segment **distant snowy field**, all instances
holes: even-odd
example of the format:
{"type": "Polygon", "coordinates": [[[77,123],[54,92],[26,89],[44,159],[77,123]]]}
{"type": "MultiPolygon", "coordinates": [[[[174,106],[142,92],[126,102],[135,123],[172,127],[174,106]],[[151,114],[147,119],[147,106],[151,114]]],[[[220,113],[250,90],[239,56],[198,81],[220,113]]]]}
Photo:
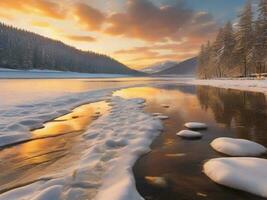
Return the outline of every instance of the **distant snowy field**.
{"type": "Polygon", "coordinates": [[[103,74],[83,73],[71,72],[65,71],[67,72],[62,71],[44,70],[16,70],[10,69],[0,68],[0,78],[4,79],[5,78],[31,78],[40,78],[38,79],[45,78],[106,78],[123,77],[127,77],[127,75],[117,74],[103,74]]]}
{"type": "MultiPolygon", "coordinates": [[[[233,89],[245,91],[255,92],[259,92],[267,94],[267,79],[258,80],[256,79],[210,79],[206,80],[198,79],[187,77],[177,77],[176,75],[176,82],[180,84],[202,85],[210,86],[228,89],[233,89]]],[[[175,80],[174,76],[172,76],[172,80],[175,80]]]]}
{"type": "Polygon", "coordinates": [[[262,80],[244,79],[224,79],[206,80],[200,80],[194,79],[196,80],[189,81],[193,84],[198,85],[205,85],[223,88],[230,89],[235,89],[247,91],[256,92],[261,92],[267,94],[267,81],[266,79],[262,80]]]}

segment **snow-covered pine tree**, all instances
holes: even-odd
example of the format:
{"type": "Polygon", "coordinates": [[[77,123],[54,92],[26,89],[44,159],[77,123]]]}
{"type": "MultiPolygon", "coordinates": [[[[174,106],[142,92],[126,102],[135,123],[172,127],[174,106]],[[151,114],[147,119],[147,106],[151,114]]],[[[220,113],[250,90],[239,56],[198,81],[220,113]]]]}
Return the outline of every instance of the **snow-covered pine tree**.
{"type": "Polygon", "coordinates": [[[200,78],[204,78],[202,79],[206,78],[205,75],[205,67],[206,63],[205,56],[205,45],[201,45],[201,47],[198,57],[198,63],[197,76],[200,78]]]}
{"type": "Polygon", "coordinates": [[[220,55],[221,52],[224,47],[224,40],[223,42],[224,36],[224,32],[223,28],[221,28],[218,33],[216,38],[212,46],[212,50],[210,53],[210,66],[211,64],[210,68],[213,68],[213,76],[218,77],[222,77],[223,75],[223,65],[222,67],[223,62],[222,58],[220,55]]]}
{"type": "Polygon", "coordinates": [[[237,28],[236,37],[236,42],[235,51],[238,56],[238,58],[240,61],[239,66],[240,64],[242,76],[248,76],[249,72],[249,57],[251,53],[253,45],[253,29],[252,25],[253,15],[252,10],[251,3],[249,0],[239,17],[238,30],[237,28]]]}
{"type": "Polygon", "coordinates": [[[255,56],[257,63],[258,68],[260,72],[266,72],[267,62],[267,0],[260,0],[258,8],[258,13],[259,11],[258,17],[255,24],[255,33],[255,56]]]}
{"type": "MultiPolygon", "coordinates": [[[[235,40],[233,28],[232,24],[230,21],[226,23],[223,30],[223,47],[221,50],[220,55],[222,63],[224,70],[228,72],[233,69],[235,62],[235,57],[234,53],[233,53],[236,41],[235,40]]],[[[224,75],[228,75],[230,74],[226,74],[224,75]]]]}

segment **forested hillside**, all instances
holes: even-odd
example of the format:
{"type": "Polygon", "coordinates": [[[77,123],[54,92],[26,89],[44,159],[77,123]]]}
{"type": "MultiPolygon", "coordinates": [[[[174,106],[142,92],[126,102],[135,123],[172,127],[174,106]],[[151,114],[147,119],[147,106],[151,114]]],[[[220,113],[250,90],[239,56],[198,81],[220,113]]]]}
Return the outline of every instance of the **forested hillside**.
{"type": "Polygon", "coordinates": [[[257,13],[253,13],[251,4],[248,2],[239,16],[238,23],[235,27],[229,21],[224,27],[220,29],[216,39],[213,43],[209,42],[201,47],[198,60],[198,77],[206,79],[207,78],[234,77],[242,76],[243,77],[251,76],[253,74],[267,73],[267,0],[260,0],[257,10],[257,13]]]}
{"type": "Polygon", "coordinates": [[[94,73],[108,73],[131,74],[138,74],[138,72],[129,68],[115,60],[107,56],[102,55],[87,51],[88,52],[82,51],[58,41],[52,40],[33,33],[11,27],[0,23],[0,68],[23,69],[44,69],[79,72],[94,73]]]}

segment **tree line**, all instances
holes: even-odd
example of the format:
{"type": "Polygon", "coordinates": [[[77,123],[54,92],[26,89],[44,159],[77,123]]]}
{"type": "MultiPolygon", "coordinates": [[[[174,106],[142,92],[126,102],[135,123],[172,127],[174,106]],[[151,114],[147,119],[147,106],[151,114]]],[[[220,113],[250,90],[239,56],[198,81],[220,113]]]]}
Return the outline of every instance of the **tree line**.
{"type": "Polygon", "coordinates": [[[0,23],[0,67],[4,68],[30,70],[31,69],[44,69],[64,71],[68,71],[92,73],[110,73],[131,74],[138,73],[134,70],[132,70],[126,66],[110,57],[92,52],[88,51],[82,51],[58,41],[47,38],[27,31],[22,30],[0,23]]]}
{"type": "Polygon", "coordinates": [[[244,77],[260,75],[263,73],[267,73],[267,0],[260,0],[257,7],[256,13],[253,13],[251,2],[247,3],[238,17],[238,23],[233,26],[231,22],[227,22],[219,31],[214,42],[207,41],[207,44],[201,46],[198,58],[198,68],[197,73],[199,78],[205,79],[227,77],[244,77]]]}

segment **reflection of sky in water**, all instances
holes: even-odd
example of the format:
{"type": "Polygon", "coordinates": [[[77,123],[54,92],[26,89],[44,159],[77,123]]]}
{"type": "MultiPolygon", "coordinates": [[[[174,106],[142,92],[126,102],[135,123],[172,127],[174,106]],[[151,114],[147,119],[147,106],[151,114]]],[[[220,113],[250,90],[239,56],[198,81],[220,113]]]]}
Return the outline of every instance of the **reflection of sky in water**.
{"type": "Polygon", "coordinates": [[[18,105],[35,101],[41,101],[44,99],[52,99],[59,96],[67,94],[73,94],[81,92],[96,90],[101,89],[118,87],[125,86],[130,86],[135,84],[146,83],[153,81],[152,79],[148,78],[116,78],[112,79],[59,79],[61,80],[53,79],[20,79],[0,80],[0,91],[1,97],[0,108],[3,107],[13,105],[18,105]]]}
{"type": "MultiPolygon", "coordinates": [[[[64,156],[65,161],[69,159],[73,162],[69,162],[68,165],[71,165],[74,161],[70,159],[74,152],[78,151],[82,144],[78,136],[93,120],[96,117],[108,112],[109,107],[107,102],[102,101],[100,102],[92,103],[83,105],[76,108],[70,113],[57,118],[52,121],[45,123],[43,128],[32,131],[32,136],[34,140],[3,149],[0,153],[0,160],[4,160],[5,162],[0,163],[0,169],[3,172],[0,176],[0,184],[5,188],[4,183],[12,181],[13,174],[21,176],[25,173],[31,174],[34,170],[34,166],[43,164],[48,165],[56,161],[59,162],[59,159],[64,156]],[[74,145],[78,145],[79,147],[72,148],[74,145]],[[6,164],[11,167],[6,168],[6,164]]],[[[45,174],[45,170],[49,171],[49,167],[43,168],[40,166],[43,170],[33,173],[32,176],[38,176],[39,172],[45,174]]],[[[60,166],[56,169],[50,166],[52,170],[59,170],[66,165],[58,165],[60,166]]],[[[25,177],[18,181],[29,180],[26,175],[25,177]]],[[[17,176],[13,178],[17,181],[17,176]]]]}
{"type": "Polygon", "coordinates": [[[162,112],[166,114],[171,118],[175,118],[176,122],[183,123],[190,121],[204,121],[207,123],[220,128],[226,127],[234,131],[235,135],[238,137],[250,139],[257,141],[264,144],[267,144],[267,138],[264,133],[267,132],[267,126],[266,122],[267,116],[267,110],[266,97],[260,93],[247,92],[235,90],[229,90],[203,86],[177,86],[175,87],[167,86],[168,89],[152,87],[138,87],[120,90],[115,92],[114,95],[121,96],[125,98],[134,98],[138,97],[146,99],[148,102],[148,110],[156,110],[158,112],[162,112]],[[162,105],[170,105],[168,109],[164,109],[162,105]]]}
{"type": "Polygon", "coordinates": [[[211,113],[200,109],[196,110],[197,107],[200,107],[198,99],[195,94],[185,93],[179,90],[179,87],[176,88],[176,90],[169,90],[152,87],[138,87],[134,88],[124,89],[118,91],[113,94],[116,96],[120,96],[126,98],[142,98],[146,99],[149,103],[149,107],[153,108],[158,107],[164,107],[161,105],[169,105],[168,109],[161,108],[166,111],[170,115],[174,115],[176,119],[184,121],[189,119],[194,120],[201,120],[204,116],[206,120],[214,122],[211,113]]]}
{"type": "Polygon", "coordinates": [[[43,137],[47,136],[63,134],[73,132],[78,132],[84,130],[89,123],[93,120],[93,117],[106,112],[108,108],[108,106],[106,102],[96,102],[98,103],[93,103],[80,106],[76,108],[70,113],[63,116],[59,117],[54,120],[50,122],[45,123],[43,128],[32,131],[33,137],[43,137]]]}

